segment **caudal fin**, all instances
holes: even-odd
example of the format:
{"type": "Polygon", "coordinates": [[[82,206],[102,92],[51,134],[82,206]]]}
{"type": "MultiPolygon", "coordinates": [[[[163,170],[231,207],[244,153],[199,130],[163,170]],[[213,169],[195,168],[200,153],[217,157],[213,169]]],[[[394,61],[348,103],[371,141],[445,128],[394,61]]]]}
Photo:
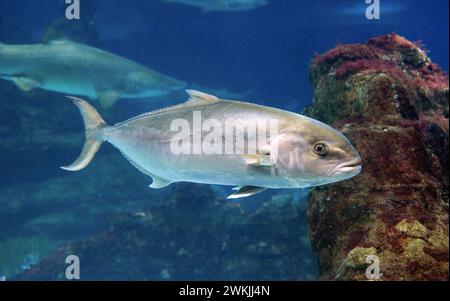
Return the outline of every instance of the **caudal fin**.
{"type": "Polygon", "coordinates": [[[82,116],[84,122],[86,139],[81,153],[77,159],[70,165],[61,167],[62,169],[70,171],[77,171],[81,170],[87,166],[92,160],[99,149],[103,141],[100,136],[98,132],[100,129],[107,127],[107,124],[93,106],[92,106],[87,102],[79,98],[67,96],[78,108],[82,116]]]}

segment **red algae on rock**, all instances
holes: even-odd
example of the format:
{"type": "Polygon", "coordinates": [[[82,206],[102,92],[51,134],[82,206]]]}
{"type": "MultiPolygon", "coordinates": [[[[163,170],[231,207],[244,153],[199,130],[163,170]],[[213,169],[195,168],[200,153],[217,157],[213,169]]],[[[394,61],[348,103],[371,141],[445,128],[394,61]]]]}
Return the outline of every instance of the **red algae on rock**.
{"type": "Polygon", "coordinates": [[[324,54],[316,56],[311,62],[310,75],[314,90],[314,103],[305,110],[305,114],[330,124],[341,130],[354,143],[363,160],[363,173],[350,180],[314,189],[310,192],[308,218],[312,243],[319,257],[321,279],[356,280],[366,280],[365,271],[368,266],[365,260],[368,255],[377,255],[380,261],[382,280],[448,280],[448,201],[449,179],[448,107],[449,91],[448,77],[436,64],[432,63],[419,43],[414,43],[396,34],[390,34],[370,39],[366,44],[340,45],[324,54]]]}

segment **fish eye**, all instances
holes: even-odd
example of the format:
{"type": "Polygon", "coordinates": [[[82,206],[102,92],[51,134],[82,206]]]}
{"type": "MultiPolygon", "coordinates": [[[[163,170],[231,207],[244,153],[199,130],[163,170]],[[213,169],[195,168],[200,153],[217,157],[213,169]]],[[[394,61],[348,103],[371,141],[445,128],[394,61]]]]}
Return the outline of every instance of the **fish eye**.
{"type": "Polygon", "coordinates": [[[328,151],[328,145],[322,142],[319,142],[315,144],[313,149],[314,153],[320,156],[324,156],[327,155],[328,151]]]}

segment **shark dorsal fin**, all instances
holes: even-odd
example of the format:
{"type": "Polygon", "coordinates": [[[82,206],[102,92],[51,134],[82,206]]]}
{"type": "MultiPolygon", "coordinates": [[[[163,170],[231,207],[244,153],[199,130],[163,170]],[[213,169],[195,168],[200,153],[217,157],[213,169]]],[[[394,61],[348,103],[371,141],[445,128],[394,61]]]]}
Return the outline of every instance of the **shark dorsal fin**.
{"type": "Polygon", "coordinates": [[[208,94],[195,90],[186,90],[190,97],[186,104],[195,105],[204,105],[211,104],[219,102],[219,98],[215,96],[208,94]]]}

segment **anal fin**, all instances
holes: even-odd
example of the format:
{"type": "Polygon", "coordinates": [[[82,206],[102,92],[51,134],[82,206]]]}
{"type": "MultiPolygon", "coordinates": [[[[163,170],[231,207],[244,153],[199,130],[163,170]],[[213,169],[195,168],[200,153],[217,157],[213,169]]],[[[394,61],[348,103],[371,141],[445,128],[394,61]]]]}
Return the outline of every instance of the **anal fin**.
{"type": "Polygon", "coordinates": [[[151,173],[143,168],[128,156],[125,153],[121,152],[122,154],[130,163],[132,165],[141,172],[145,174],[146,175],[151,177],[153,182],[149,185],[150,188],[157,189],[163,188],[173,183],[172,181],[164,179],[151,173]]]}
{"type": "Polygon", "coordinates": [[[238,190],[236,192],[227,197],[227,199],[234,199],[246,197],[254,195],[263,191],[267,189],[268,188],[263,187],[249,186],[244,186],[240,187],[236,187],[232,189],[234,190],[238,190]]]}
{"type": "Polygon", "coordinates": [[[151,185],[149,185],[150,188],[157,189],[163,188],[171,184],[172,182],[168,180],[160,178],[160,177],[153,175],[152,176],[153,181],[151,185]]]}

